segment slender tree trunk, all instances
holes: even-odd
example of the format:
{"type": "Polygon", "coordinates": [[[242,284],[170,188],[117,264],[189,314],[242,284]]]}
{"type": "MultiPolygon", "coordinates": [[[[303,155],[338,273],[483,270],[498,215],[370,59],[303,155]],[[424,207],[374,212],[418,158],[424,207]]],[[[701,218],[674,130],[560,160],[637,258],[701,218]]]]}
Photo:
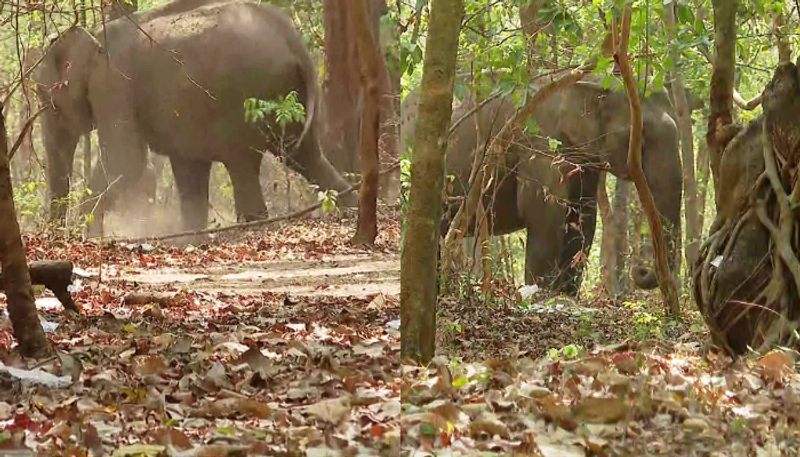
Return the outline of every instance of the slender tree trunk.
{"type": "MultiPolygon", "coordinates": [[[[691,111],[688,104],[684,81],[678,68],[680,64],[680,56],[675,47],[670,47],[670,55],[673,67],[670,72],[672,77],[671,90],[674,100],[676,119],[681,144],[684,191],[684,210],[686,229],[686,238],[685,255],[687,267],[691,268],[698,256],[701,232],[699,217],[695,174],[694,141],[691,111]]],[[[669,38],[673,42],[677,40],[675,13],[676,2],[664,5],[666,26],[669,38]]]]}
{"type": "Polygon", "coordinates": [[[779,63],[791,62],[791,49],[785,35],[785,31],[783,30],[784,24],[784,17],[782,13],[775,13],[773,20],[773,32],[779,56],[779,63]]]}
{"type": "Polygon", "coordinates": [[[677,286],[674,278],[669,268],[669,254],[667,250],[661,216],[656,207],[653,197],[642,168],[642,153],[643,125],[641,107],[636,85],[628,59],[628,54],[632,10],[631,3],[625,5],[621,25],[615,15],[613,30],[620,30],[620,34],[614,33],[614,37],[620,36],[619,42],[615,42],[615,58],[618,62],[630,103],[630,134],[628,158],[628,171],[636,187],[644,212],[647,217],[650,228],[656,263],[656,274],[663,297],[666,310],[670,315],[677,316],[679,312],[677,286]]]}
{"type": "Polygon", "coordinates": [[[597,202],[598,210],[602,226],[602,233],[600,259],[602,280],[605,291],[611,297],[616,297],[619,293],[616,278],[616,253],[614,250],[614,234],[610,227],[611,206],[606,188],[607,176],[607,172],[602,171],[598,179],[597,202]]]}
{"type": "MultiPolygon", "coordinates": [[[[384,100],[381,104],[381,164],[389,164],[397,162],[400,158],[400,121],[401,117],[400,108],[401,79],[400,54],[399,48],[400,40],[400,33],[398,24],[394,24],[395,28],[390,31],[391,35],[385,42],[381,42],[383,54],[380,60],[385,69],[386,79],[386,87],[382,88],[382,96],[384,100]]],[[[379,179],[380,185],[380,197],[389,203],[397,201],[400,193],[400,171],[398,167],[394,172],[381,174],[379,179]]],[[[389,11],[385,0],[371,3],[389,11]]],[[[380,30],[379,17],[374,23],[376,32],[380,30]]]]}
{"type": "Polygon", "coordinates": [[[706,137],[714,186],[717,191],[714,195],[719,195],[719,166],[724,148],[736,132],[733,123],[733,98],[735,63],[736,26],[735,22],[737,2],[726,0],[712,0],[715,30],[714,34],[715,54],[710,89],[710,112],[708,120],[708,129],[706,137]]]}
{"type": "Polygon", "coordinates": [[[30,277],[15,210],[8,158],[8,150],[7,133],[2,105],[0,105],[0,264],[2,264],[2,282],[6,295],[8,313],[12,324],[14,335],[19,344],[21,353],[29,357],[42,357],[51,353],[51,349],[43,331],[34,303],[30,277]]]}
{"type": "Polygon", "coordinates": [[[91,133],[86,133],[83,138],[83,174],[84,182],[87,187],[92,175],[92,156],[91,137],[91,133]]]}
{"type": "Polygon", "coordinates": [[[381,101],[380,82],[380,70],[386,68],[380,66],[381,54],[375,36],[370,29],[368,0],[347,0],[352,2],[349,8],[357,45],[363,97],[359,147],[362,170],[362,181],[359,197],[359,213],[357,231],[352,240],[356,244],[373,244],[377,235],[377,202],[379,167],[378,147],[380,124],[379,106],[381,101]]]}
{"type": "Polygon", "coordinates": [[[358,145],[360,88],[358,58],[350,11],[353,0],[325,0],[323,12],[324,16],[324,27],[325,63],[326,75],[323,83],[324,135],[327,145],[325,152],[332,164],[339,170],[351,172],[356,171],[358,165],[356,155],[358,145]]]}
{"type": "Polygon", "coordinates": [[[464,12],[464,0],[432,0],[426,50],[424,59],[420,101],[414,139],[415,149],[412,159],[409,205],[401,262],[401,356],[425,363],[435,355],[436,312],[439,242],[439,229],[442,212],[441,198],[444,181],[444,159],[447,130],[452,113],[452,101],[459,33],[464,12]]]}
{"type": "Polygon", "coordinates": [[[527,60],[527,69],[529,77],[533,76],[535,69],[535,62],[542,60],[536,55],[535,43],[538,33],[542,27],[538,20],[538,14],[539,10],[544,3],[544,0],[532,0],[520,7],[519,13],[521,25],[526,38],[527,60]]]}
{"type": "Polygon", "coordinates": [[[604,180],[608,173],[604,173],[598,188],[598,205],[603,226],[600,257],[603,282],[604,288],[609,297],[616,298],[623,294],[628,288],[625,278],[625,255],[628,250],[627,224],[628,216],[628,196],[629,182],[617,178],[615,187],[613,203],[609,201],[604,180]]]}
{"type": "Polygon", "coordinates": [[[703,233],[705,222],[706,200],[707,200],[708,186],[711,179],[708,152],[708,147],[706,143],[700,142],[697,157],[697,174],[698,204],[698,226],[701,234],[703,233]]]}

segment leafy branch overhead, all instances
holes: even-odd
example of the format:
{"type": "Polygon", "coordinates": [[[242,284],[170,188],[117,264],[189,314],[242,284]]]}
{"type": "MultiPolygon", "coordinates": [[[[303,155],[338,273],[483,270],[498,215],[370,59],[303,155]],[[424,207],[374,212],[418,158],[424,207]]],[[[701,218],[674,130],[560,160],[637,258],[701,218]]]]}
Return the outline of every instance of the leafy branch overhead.
{"type": "Polygon", "coordinates": [[[254,98],[247,98],[244,103],[245,120],[250,123],[264,122],[269,117],[274,116],[275,121],[283,130],[290,124],[304,122],[306,113],[305,108],[298,100],[298,95],[296,91],[291,91],[284,97],[271,100],[266,100],[254,98]]]}

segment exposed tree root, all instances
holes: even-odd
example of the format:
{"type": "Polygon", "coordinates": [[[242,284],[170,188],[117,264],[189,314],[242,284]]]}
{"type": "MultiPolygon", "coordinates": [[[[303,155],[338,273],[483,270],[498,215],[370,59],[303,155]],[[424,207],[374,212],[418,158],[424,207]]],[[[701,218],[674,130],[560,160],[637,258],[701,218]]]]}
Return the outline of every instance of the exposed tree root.
{"type": "MultiPolygon", "coordinates": [[[[765,105],[766,117],[761,122],[760,148],[763,160],[763,171],[753,182],[747,197],[741,204],[737,217],[715,223],[712,233],[703,245],[694,269],[694,290],[695,298],[717,344],[732,354],[738,354],[750,349],[764,351],[776,345],[791,346],[799,343],[800,311],[800,228],[796,222],[796,212],[800,204],[800,183],[798,179],[798,159],[800,155],[800,134],[791,123],[784,107],[776,108],[778,102],[773,102],[772,111],[765,105]]],[[[730,153],[759,153],[756,149],[747,150],[741,149],[730,153]]],[[[780,68],[776,72],[776,80],[780,74],[780,68]]]]}

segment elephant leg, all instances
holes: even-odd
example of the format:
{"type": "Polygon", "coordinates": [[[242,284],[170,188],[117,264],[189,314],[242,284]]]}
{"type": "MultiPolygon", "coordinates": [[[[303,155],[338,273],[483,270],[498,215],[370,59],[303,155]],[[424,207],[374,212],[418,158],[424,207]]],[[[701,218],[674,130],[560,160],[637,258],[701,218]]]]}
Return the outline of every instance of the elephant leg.
{"type": "Polygon", "coordinates": [[[525,284],[538,284],[542,288],[550,288],[557,275],[562,245],[564,241],[564,229],[566,217],[566,208],[559,202],[567,197],[567,191],[559,173],[554,169],[551,158],[545,156],[533,155],[520,161],[517,173],[516,203],[518,216],[527,233],[525,248],[525,284]]]}
{"type": "Polygon", "coordinates": [[[261,155],[257,155],[257,157],[249,153],[247,157],[242,157],[237,161],[230,161],[225,163],[233,185],[237,219],[244,221],[252,221],[266,218],[268,214],[264,200],[259,180],[260,164],[261,155]]]}
{"type": "MultiPolygon", "coordinates": [[[[67,199],[70,189],[70,183],[72,174],[75,149],[79,138],[79,134],[65,126],[51,113],[45,113],[42,119],[42,127],[47,159],[46,171],[50,202],[49,213],[50,220],[60,225],[65,224],[67,209],[67,199]]],[[[86,175],[86,179],[91,178],[86,175]]]]}
{"type": "Polygon", "coordinates": [[[98,199],[94,205],[86,209],[93,213],[94,217],[88,228],[90,234],[102,233],[104,213],[113,209],[120,195],[136,188],[143,174],[147,158],[147,146],[140,137],[134,121],[113,117],[98,119],[98,136],[101,146],[98,164],[95,168],[89,186],[92,192],[98,199]]]}
{"type": "Polygon", "coordinates": [[[209,185],[211,162],[187,159],[171,156],[170,161],[181,205],[183,227],[187,230],[201,230],[207,227],[208,219],[209,185]]]}
{"type": "Polygon", "coordinates": [[[482,250],[479,242],[479,238],[474,236],[467,236],[462,239],[462,249],[465,256],[468,260],[468,264],[471,268],[470,271],[471,275],[477,278],[482,277],[483,273],[482,250]]]}
{"type": "Polygon", "coordinates": [[[597,213],[596,192],[599,178],[599,174],[596,170],[584,169],[581,173],[572,177],[569,186],[569,202],[570,208],[567,213],[564,240],[558,267],[558,274],[553,284],[553,288],[572,296],[577,296],[582,280],[583,271],[591,249],[595,233],[597,213]]]}
{"type": "Polygon", "coordinates": [[[537,284],[549,288],[557,276],[557,272],[561,242],[560,237],[554,239],[553,236],[555,227],[548,225],[548,227],[544,227],[544,221],[538,226],[528,226],[525,249],[525,284],[537,284]]]}

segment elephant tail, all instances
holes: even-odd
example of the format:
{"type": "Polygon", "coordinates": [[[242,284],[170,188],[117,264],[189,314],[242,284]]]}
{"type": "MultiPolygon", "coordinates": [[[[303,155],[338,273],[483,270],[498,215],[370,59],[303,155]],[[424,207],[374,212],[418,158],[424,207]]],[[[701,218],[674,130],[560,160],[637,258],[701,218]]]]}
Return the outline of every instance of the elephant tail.
{"type": "Polygon", "coordinates": [[[307,51],[303,49],[300,65],[300,72],[305,83],[306,97],[306,114],[303,129],[296,143],[296,147],[300,147],[303,141],[311,129],[318,111],[319,99],[319,89],[317,86],[317,79],[314,65],[307,51]]]}

